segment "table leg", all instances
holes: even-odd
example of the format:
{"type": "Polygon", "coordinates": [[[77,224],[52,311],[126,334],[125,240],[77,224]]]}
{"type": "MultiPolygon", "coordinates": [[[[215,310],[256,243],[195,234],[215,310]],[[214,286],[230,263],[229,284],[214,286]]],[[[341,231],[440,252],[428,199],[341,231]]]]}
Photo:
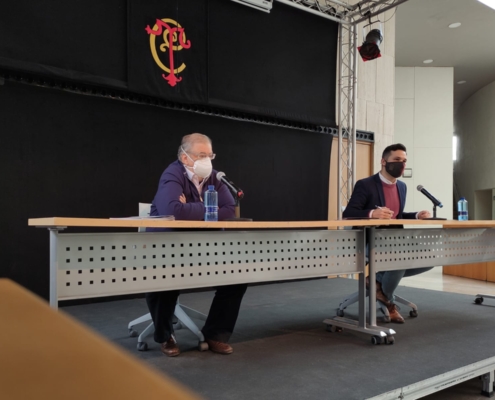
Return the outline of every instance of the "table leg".
{"type": "Polygon", "coordinates": [[[359,290],[359,296],[358,309],[359,313],[358,326],[360,328],[366,328],[366,296],[367,298],[366,289],[365,275],[366,257],[366,228],[363,228],[363,234],[364,238],[363,238],[361,247],[360,252],[362,255],[361,260],[361,264],[360,268],[363,272],[359,274],[359,280],[358,284],[359,290]]]}
{"type": "Polygon", "coordinates": [[[57,257],[58,235],[58,228],[49,228],[50,238],[50,294],[49,296],[50,306],[55,309],[58,309],[58,293],[57,280],[58,264],[57,257]]]}
{"type": "Polygon", "coordinates": [[[376,328],[376,275],[374,257],[372,257],[372,253],[375,248],[375,227],[369,228],[369,283],[369,325],[376,328]]]}

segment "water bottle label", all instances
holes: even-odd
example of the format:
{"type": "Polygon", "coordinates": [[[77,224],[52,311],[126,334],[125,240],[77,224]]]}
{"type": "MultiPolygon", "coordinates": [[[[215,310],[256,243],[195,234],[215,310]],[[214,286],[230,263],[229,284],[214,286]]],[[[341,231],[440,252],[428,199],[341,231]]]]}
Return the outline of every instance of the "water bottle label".
{"type": "Polygon", "coordinates": [[[206,206],[205,208],[205,212],[208,213],[214,213],[218,212],[218,206],[206,206]]]}

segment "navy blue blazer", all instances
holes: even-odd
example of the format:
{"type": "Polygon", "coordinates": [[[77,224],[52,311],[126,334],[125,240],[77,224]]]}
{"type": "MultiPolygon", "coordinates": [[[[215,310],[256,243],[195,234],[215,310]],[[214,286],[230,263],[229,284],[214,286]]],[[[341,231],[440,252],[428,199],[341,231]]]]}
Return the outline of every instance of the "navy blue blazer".
{"type": "MultiPolygon", "coordinates": [[[[343,213],[343,218],[365,218],[369,216],[370,211],[376,208],[376,206],[385,207],[385,201],[382,184],[382,182],[378,173],[370,177],[359,180],[355,185],[351,198],[343,213]]],[[[397,186],[399,194],[400,209],[396,219],[415,219],[417,212],[404,212],[407,190],[406,184],[398,180],[397,181],[397,186]]]]}

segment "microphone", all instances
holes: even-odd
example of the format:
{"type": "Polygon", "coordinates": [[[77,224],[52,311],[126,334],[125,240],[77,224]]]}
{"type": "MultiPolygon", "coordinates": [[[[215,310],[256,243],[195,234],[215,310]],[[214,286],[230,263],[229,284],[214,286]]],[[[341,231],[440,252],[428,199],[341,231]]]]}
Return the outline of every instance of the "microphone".
{"type": "Polygon", "coordinates": [[[442,203],[427,191],[423,186],[424,185],[418,185],[417,188],[417,190],[424,194],[427,198],[431,200],[435,206],[437,206],[441,208],[443,207],[442,203]]]}
{"type": "Polygon", "coordinates": [[[243,191],[227,178],[224,172],[218,172],[216,176],[216,178],[226,184],[236,197],[238,200],[242,199],[244,195],[243,191]]]}

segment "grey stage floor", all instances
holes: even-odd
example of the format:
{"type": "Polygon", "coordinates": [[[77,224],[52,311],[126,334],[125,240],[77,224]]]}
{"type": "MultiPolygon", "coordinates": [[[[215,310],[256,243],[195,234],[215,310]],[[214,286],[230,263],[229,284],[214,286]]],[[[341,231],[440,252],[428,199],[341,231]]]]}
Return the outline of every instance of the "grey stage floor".
{"type": "MultiPolygon", "coordinates": [[[[128,337],[127,324],[131,320],[148,312],[144,299],[129,300],[65,307],[64,310],[145,362],[181,382],[208,399],[366,399],[446,372],[494,356],[493,335],[495,328],[495,304],[474,305],[472,296],[401,287],[398,293],[419,305],[419,318],[407,318],[408,310],[402,310],[407,322],[403,325],[392,324],[397,332],[395,345],[372,346],[368,337],[349,331],[334,333],[327,332],[322,320],[334,316],[336,308],[343,297],[357,288],[356,281],[344,279],[323,279],[249,287],[244,299],[235,332],[231,340],[235,350],[234,354],[226,356],[196,350],[197,340],[188,330],[180,330],[176,334],[182,353],[178,358],[166,358],[150,337],[148,341],[150,348],[148,352],[137,352],[136,339],[128,337]]],[[[210,305],[213,291],[181,295],[181,303],[206,313],[210,305]]],[[[356,315],[357,307],[353,304],[346,315],[356,315]]],[[[481,382],[476,390],[481,390],[481,382]]]]}

